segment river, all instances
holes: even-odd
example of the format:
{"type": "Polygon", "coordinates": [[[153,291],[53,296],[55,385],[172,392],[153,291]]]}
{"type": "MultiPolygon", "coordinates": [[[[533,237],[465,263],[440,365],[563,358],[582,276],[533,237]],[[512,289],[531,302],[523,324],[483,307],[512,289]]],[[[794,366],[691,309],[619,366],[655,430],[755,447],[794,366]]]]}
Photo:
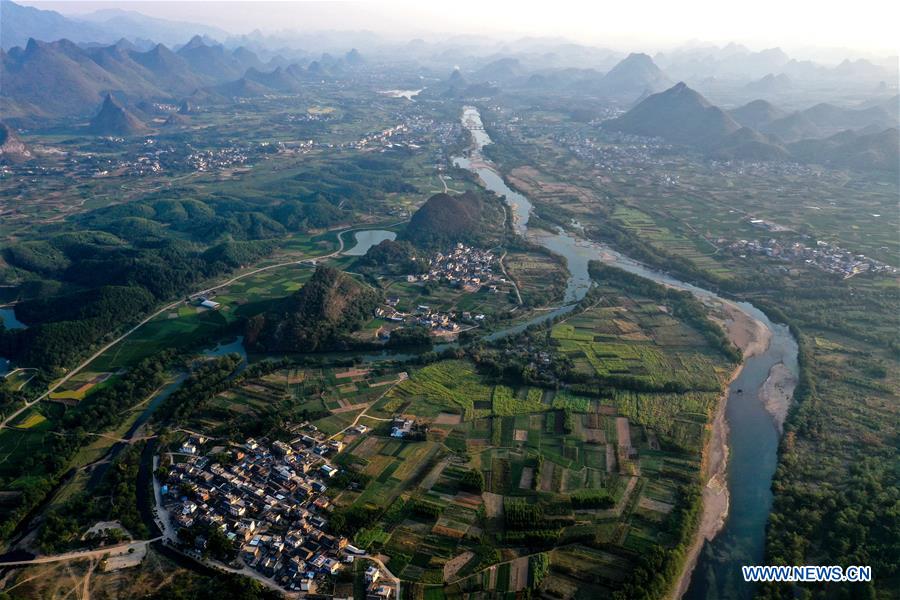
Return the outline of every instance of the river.
{"type": "MultiPolygon", "coordinates": [[[[727,485],[730,497],[729,513],[723,528],[713,540],[705,544],[684,598],[750,598],[755,590],[743,582],[739,565],[762,563],[765,538],[765,528],[772,501],[771,482],[776,466],[779,428],[759,396],[772,366],[782,362],[793,375],[797,375],[797,344],[786,326],[772,323],[761,310],[746,302],[731,303],[745,314],[763,324],[772,335],[767,350],[746,360],[742,371],[730,387],[724,415],[729,427],[727,485]]],[[[486,188],[503,197],[512,211],[514,227],[518,233],[566,258],[570,277],[565,294],[567,305],[543,315],[522,326],[552,318],[574,307],[573,303],[584,297],[591,285],[588,269],[589,260],[597,260],[674,288],[689,291],[706,303],[724,303],[729,302],[714,293],[643,265],[603,244],[590,241],[561,230],[555,233],[529,232],[527,225],[532,208],[531,200],[507,186],[499,172],[483,157],[482,148],[492,142],[475,107],[464,107],[462,122],[472,135],[473,144],[467,156],[455,158],[453,163],[474,172],[486,188]]],[[[493,336],[506,335],[515,331],[505,330],[493,336]]]]}

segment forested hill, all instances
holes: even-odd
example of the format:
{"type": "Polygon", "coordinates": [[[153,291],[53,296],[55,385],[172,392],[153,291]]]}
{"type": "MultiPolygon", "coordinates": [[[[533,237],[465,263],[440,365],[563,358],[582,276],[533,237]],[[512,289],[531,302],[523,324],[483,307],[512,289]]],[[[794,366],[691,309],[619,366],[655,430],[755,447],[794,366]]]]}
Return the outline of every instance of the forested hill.
{"type": "Polygon", "coordinates": [[[346,217],[344,212],[327,202],[286,200],[278,204],[263,204],[222,197],[203,200],[154,199],[116,205],[79,215],[57,226],[58,233],[44,234],[43,239],[21,241],[2,249],[2,258],[8,267],[0,271],[2,281],[17,286],[17,316],[29,325],[28,329],[0,332],[0,355],[13,358],[18,364],[48,369],[70,366],[104,336],[150,310],[153,306],[194,290],[199,283],[256,261],[271,252],[285,235],[312,227],[327,227],[346,217]]]}
{"type": "Polygon", "coordinates": [[[248,323],[244,342],[250,348],[263,351],[315,351],[339,346],[345,337],[369,318],[381,301],[380,294],[372,288],[355,280],[348,275],[331,267],[319,266],[311,279],[297,292],[283,301],[274,311],[252,318],[248,323]]]}
{"type": "Polygon", "coordinates": [[[402,237],[420,247],[439,247],[458,242],[462,242],[484,247],[494,245],[502,240],[505,234],[505,212],[499,199],[481,192],[468,191],[462,194],[452,194],[439,193],[432,196],[413,215],[402,237]]]}

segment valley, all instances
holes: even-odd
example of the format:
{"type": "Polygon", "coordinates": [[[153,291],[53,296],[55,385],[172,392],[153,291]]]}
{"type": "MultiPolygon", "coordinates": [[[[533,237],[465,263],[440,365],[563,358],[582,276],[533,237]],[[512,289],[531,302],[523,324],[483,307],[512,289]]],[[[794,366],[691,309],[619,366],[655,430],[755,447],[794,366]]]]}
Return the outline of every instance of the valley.
{"type": "Polygon", "coordinates": [[[734,44],[643,54],[542,38],[501,41],[477,37],[400,41],[367,32],[229,34],[212,26],[100,11],[88,20],[0,0],[0,317],[0,597],[263,599],[292,598],[444,599],[891,598],[897,583],[898,270],[900,263],[896,60],[870,58],[826,64],[734,44]],[[749,582],[742,565],[870,565],[876,577],[865,582],[749,582]]]}

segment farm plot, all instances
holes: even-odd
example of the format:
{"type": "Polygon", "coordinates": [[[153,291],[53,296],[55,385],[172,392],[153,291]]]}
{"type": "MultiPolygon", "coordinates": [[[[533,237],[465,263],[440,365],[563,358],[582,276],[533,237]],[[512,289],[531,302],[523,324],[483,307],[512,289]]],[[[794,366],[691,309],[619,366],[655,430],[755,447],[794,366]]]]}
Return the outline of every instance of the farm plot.
{"type": "Polygon", "coordinates": [[[443,412],[459,414],[466,420],[490,413],[490,409],[476,409],[477,403],[485,403],[490,406],[492,388],[483,383],[470,362],[453,360],[455,361],[444,361],[427,366],[412,374],[410,378],[400,383],[380,402],[374,406],[378,411],[388,416],[401,412],[415,415],[420,418],[433,419],[443,412]]]}

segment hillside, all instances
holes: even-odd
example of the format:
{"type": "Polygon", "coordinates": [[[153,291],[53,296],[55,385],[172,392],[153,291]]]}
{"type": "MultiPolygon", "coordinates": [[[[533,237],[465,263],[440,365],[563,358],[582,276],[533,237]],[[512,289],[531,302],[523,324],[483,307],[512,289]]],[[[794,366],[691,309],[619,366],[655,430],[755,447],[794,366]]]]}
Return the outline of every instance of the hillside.
{"type": "Polygon", "coordinates": [[[344,336],[360,326],[370,316],[381,301],[380,294],[368,286],[357,281],[348,275],[331,267],[319,266],[310,280],[298,291],[268,313],[255,317],[248,322],[244,342],[250,348],[261,351],[315,351],[339,346],[344,336]]]}
{"type": "Polygon", "coordinates": [[[673,143],[704,148],[710,148],[720,143],[729,135],[740,129],[740,125],[734,119],[719,108],[709,103],[702,95],[681,82],[665,91],[651,95],[622,116],[604,123],[605,128],[626,133],[651,137],[661,137],[673,143]]]}
{"type": "Polygon", "coordinates": [[[736,120],[742,126],[758,130],[766,124],[781,118],[788,114],[766,100],[758,99],[740,107],[728,111],[730,116],[736,120]]]}
{"type": "MultiPolygon", "coordinates": [[[[135,103],[139,99],[172,100],[189,96],[198,89],[236,81],[249,69],[261,66],[259,59],[244,47],[230,52],[218,45],[208,45],[198,37],[176,53],[162,44],[157,44],[145,52],[137,51],[131,43],[121,41],[109,46],[94,46],[83,48],[66,39],[50,42],[42,42],[31,39],[24,48],[16,47],[5,53],[0,53],[0,94],[6,119],[37,117],[52,118],[89,115],[110,91],[135,103]]],[[[269,88],[259,87],[256,92],[269,88]]]]}
{"type": "Polygon", "coordinates": [[[113,98],[109,93],[105,99],[99,111],[91,121],[89,127],[90,132],[98,135],[121,136],[126,136],[138,134],[144,132],[147,128],[142,122],[113,98]]]}
{"type": "Polygon", "coordinates": [[[865,135],[850,131],[846,131],[822,140],[803,140],[789,145],[789,149],[794,156],[805,161],[836,167],[864,170],[875,170],[896,173],[900,170],[900,139],[897,128],[891,128],[877,133],[865,135]]]}
{"type": "Polygon", "coordinates": [[[726,137],[712,152],[714,156],[725,159],[734,160],[766,161],[771,160],[790,160],[791,155],[778,141],[762,134],[748,127],[744,127],[726,137]]]}
{"type": "Polygon", "coordinates": [[[476,192],[466,192],[454,195],[439,193],[432,196],[414,213],[401,237],[420,247],[436,247],[449,245],[460,241],[481,246],[495,245],[503,236],[505,225],[505,213],[501,204],[495,199],[476,192]]]}

